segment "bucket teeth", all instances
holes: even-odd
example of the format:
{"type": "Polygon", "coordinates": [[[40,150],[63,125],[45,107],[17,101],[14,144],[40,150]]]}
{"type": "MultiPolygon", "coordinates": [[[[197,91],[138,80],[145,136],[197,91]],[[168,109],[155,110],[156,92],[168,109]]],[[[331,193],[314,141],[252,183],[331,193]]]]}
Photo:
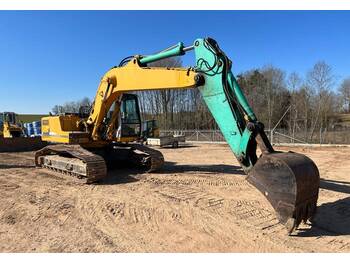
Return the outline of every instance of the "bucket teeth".
{"type": "Polygon", "coordinates": [[[296,208],[295,213],[295,228],[297,228],[300,224],[304,218],[305,215],[304,210],[304,206],[303,206],[296,208]]]}
{"type": "Polygon", "coordinates": [[[317,205],[315,201],[314,203],[310,203],[308,211],[308,216],[310,220],[312,219],[316,212],[317,205]]]}
{"type": "Polygon", "coordinates": [[[302,222],[305,223],[307,223],[307,221],[312,219],[315,214],[316,210],[316,203],[311,201],[305,204],[298,207],[296,207],[295,211],[293,216],[294,222],[293,228],[289,229],[291,233],[294,229],[297,229],[302,222]]]}
{"type": "Polygon", "coordinates": [[[307,221],[309,218],[308,214],[309,216],[309,204],[308,204],[306,205],[305,205],[303,218],[303,222],[306,223],[307,223],[307,221]]]}

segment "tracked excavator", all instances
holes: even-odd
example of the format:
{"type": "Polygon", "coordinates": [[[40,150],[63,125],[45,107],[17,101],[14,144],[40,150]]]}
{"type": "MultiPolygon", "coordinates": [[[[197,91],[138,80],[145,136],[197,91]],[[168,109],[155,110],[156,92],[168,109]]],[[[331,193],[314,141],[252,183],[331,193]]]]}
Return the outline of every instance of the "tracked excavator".
{"type": "Polygon", "coordinates": [[[185,47],[182,42],[153,55],[138,55],[127,57],[117,66],[112,68],[102,77],[91,110],[83,110],[78,114],[67,114],[42,118],[42,139],[52,143],[35,153],[35,162],[37,167],[48,168],[67,175],[74,176],[76,180],[92,183],[104,178],[107,173],[107,168],[126,163],[142,168],[147,171],[155,171],[160,169],[164,162],[163,155],[158,151],[147,147],[137,142],[140,136],[140,113],[135,91],[196,88],[200,90],[203,99],[231,149],[247,176],[247,180],[265,196],[276,212],[278,218],[291,233],[301,222],[305,222],[315,215],[319,189],[319,172],[313,161],[304,155],[292,152],[280,152],[273,149],[264,131],[264,125],[259,121],[248,103],[231,70],[232,62],[220,48],[216,41],[210,38],[195,40],[192,46],[185,47]],[[150,67],[150,63],[170,57],[183,55],[191,51],[195,51],[195,63],[193,67],[183,68],[172,68],[150,67]],[[257,156],[257,147],[260,148],[261,155],[257,156]]]}

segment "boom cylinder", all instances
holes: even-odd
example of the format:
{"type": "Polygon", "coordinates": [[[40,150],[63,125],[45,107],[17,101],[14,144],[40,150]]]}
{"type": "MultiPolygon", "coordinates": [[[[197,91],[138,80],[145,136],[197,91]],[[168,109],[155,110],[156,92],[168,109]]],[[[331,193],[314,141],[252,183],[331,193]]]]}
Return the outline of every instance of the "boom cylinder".
{"type": "Polygon", "coordinates": [[[162,51],[158,53],[152,55],[146,56],[140,59],[140,63],[143,65],[154,62],[171,57],[177,56],[181,56],[185,54],[186,52],[194,49],[194,46],[191,46],[185,47],[183,43],[181,42],[180,41],[177,45],[173,46],[162,51]]]}

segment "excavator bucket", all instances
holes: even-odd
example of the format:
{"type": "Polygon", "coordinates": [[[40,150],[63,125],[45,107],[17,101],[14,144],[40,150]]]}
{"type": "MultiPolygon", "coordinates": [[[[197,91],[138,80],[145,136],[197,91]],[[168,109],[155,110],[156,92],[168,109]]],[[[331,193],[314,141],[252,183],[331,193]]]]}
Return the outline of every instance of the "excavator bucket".
{"type": "Polygon", "coordinates": [[[247,179],[255,187],[264,194],[273,207],[277,214],[279,221],[286,226],[290,234],[302,221],[306,222],[307,220],[312,218],[316,211],[316,207],[317,203],[319,186],[319,173],[317,168],[313,161],[304,155],[292,152],[273,152],[262,155],[249,173],[247,179]]]}

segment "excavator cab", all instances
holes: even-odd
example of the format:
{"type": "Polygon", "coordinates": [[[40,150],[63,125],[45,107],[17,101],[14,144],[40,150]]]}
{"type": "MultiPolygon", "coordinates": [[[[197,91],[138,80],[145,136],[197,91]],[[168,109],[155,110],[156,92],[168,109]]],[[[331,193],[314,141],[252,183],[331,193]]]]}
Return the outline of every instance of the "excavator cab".
{"type": "Polygon", "coordinates": [[[121,107],[121,137],[138,137],[140,136],[141,128],[141,120],[138,99],[137,95],[131,94],[123,94],[122,102],[121,107]]]}
{"type": "MultiPolygon", "coordinates": [[[[121,98],[120,107],[118,111],[119,115],[118,120],[115,122],[118,126],[116,131],[116,135],[117,139],[121,142],[135,141],[140,137],[141,133],[141,121],[140,112],[137,95],[125,93],[121,98]]],[[[114,107],[110,109],[109,116],[109,120],[106,122],[113,121],[113,114],[116,109],[116,104],[114,107]]]]}

